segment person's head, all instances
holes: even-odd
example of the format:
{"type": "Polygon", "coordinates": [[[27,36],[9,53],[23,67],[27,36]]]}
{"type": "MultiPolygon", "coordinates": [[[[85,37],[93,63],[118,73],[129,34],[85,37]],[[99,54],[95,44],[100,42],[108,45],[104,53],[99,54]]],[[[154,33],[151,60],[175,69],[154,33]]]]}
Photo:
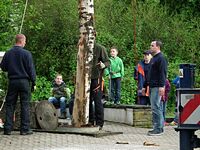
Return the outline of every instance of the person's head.
{"type": "Polygon", "coordinates": [[[24,34],[17,34],[15,38],[15,45],[18,46],[24,47],[26,43],[26,38],[24,34]]]}
{"type": "Polygon", "coordinates": [[[152,55],[154,55],[160,52],[161,46],[162,48],[162,42],[160,41],[152,41],[151,44],[150,48],[152,55]]]}
{"type": "Polygon", "coordinates": [[[116,47],[111,47],[110,52],[111,57],[115,57],[114,58],[118,55],[118,51],[116,47]]]}
{"type": "Polygon", "coordinates": [[[145,63],[149,63],[152,57],[151,52],[152,51],[148,50],[143,52],[144,56],[144,61],[145,63]]]}
{"type": "Polygon", "coordinates": [[[55,80],[56,84],[59,85],[63,82],[62,75],[61,74],[57,74],[55,80]]]}

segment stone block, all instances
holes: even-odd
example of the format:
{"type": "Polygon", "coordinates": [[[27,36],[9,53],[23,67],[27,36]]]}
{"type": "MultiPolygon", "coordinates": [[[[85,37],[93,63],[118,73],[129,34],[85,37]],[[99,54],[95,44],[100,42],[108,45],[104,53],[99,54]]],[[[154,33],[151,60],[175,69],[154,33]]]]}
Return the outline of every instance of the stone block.
{"type": "Polygon", "coordinates": [[[144,127],[151,128],[152,126],[152,116],[151,109],[133,109],[133,126],[138,127],[144,127]]]}

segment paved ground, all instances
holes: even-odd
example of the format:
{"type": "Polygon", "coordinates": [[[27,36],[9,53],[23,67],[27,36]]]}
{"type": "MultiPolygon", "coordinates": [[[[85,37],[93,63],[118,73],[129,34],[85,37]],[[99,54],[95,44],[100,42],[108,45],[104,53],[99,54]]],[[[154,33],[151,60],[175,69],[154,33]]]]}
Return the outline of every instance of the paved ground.
{"type": "Polygon", "coordinates": [[[19,132],[15,131],[9,136],[3,135],[3,132],[0,132],[0,150],[179,150],[179,133],[175,131],[173,127],[169,126],[165,128],[165,133],[160,136],[147,136],[146,132],[150,129],[142,128],[137,128],[122,124],[113,123],[109,122],[105,122],[104,130],[116,132],[123,132],[123,134],[112,135],[100,137],[101,138],[97,138],[90,136],[86,136],[74,134],[56,134],[52,133],[36,132],[32,135],[24,136],[19,135],[19,132]],[[143,143],[146,142],[154,143],[158,146],[144,146],[143,143]]]}

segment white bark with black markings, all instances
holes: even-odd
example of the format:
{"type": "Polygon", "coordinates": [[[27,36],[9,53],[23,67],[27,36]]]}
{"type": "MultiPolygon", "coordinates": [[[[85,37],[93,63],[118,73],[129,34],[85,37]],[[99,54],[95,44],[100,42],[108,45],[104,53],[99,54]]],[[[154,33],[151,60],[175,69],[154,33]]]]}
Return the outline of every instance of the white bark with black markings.
{"type": "Polygon", "coordinates": [[[79,27],[80,33],[80,37],[78,45],[77,65],[76,80],[75,98],[73,114],[73,118],[72,122],[73,126],[77,127],[81,127],[83,125],[87,124],[89,119],[89,101],[90,93],[91,73],[93,57],[93,51],[95,38],[94,33],[94,26],[93,28],[94,22],[94,4],[93,0],[79,0],[79,21],[80,29],[79,27]]]}

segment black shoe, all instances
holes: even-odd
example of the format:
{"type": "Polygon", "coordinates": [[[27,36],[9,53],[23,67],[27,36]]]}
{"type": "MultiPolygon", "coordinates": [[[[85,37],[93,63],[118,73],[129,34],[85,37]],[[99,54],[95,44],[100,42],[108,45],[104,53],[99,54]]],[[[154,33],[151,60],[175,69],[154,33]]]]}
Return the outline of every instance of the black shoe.
{"type": "Polygon", "coordinates": [[[21,134],[19,135],[29,135],[33,134],[33,131],[31,130],[29,130],[25,132],[24,131],[19,133],[21,134]]]}
{"type": "Polygon", "coordinates": [[[101,124],[97,124],[96,126],[100,129],[98,130],[102,130],[103,129],[103,125],[101,124]]]}
{"type": "Polygon", "coordinates": [[[94,126],[95,125],[94,122],[89,122],[88,125],[90,126],[94,126]]]}
{"type": "Polygon", "coordinates": [[[120,105],[120,102],[114,102],[114,105],[120,105]]]}
{"type": "Polygon", "coordinates": [[[149,131],[147,135],[152,136],[158,136],[163,134],[164,132],[165,131],[161,128],[162,129],[155,129],[151,131],[149,131]]]}
{"type": "Polygon", "coordinates": [[[61,119],[66,119],[67,117],[66,118],[66,113],[65,112],[60,114],[62,115],[58,118],[61,119]]]}
{"type": "Polygon", "coordinates": [[[11,135],[11,131],[4,131],[4,135],[11,135]]]}
{"type": "Polygon", "coordinates": [[[116,105],[120,105],[120,102],[117,102],[116,105]]]}
{"type": "Polygon", "coordinates": [[[103,128],[103,126],[99,126],[99,130],[102,130],[103,128]]]}

